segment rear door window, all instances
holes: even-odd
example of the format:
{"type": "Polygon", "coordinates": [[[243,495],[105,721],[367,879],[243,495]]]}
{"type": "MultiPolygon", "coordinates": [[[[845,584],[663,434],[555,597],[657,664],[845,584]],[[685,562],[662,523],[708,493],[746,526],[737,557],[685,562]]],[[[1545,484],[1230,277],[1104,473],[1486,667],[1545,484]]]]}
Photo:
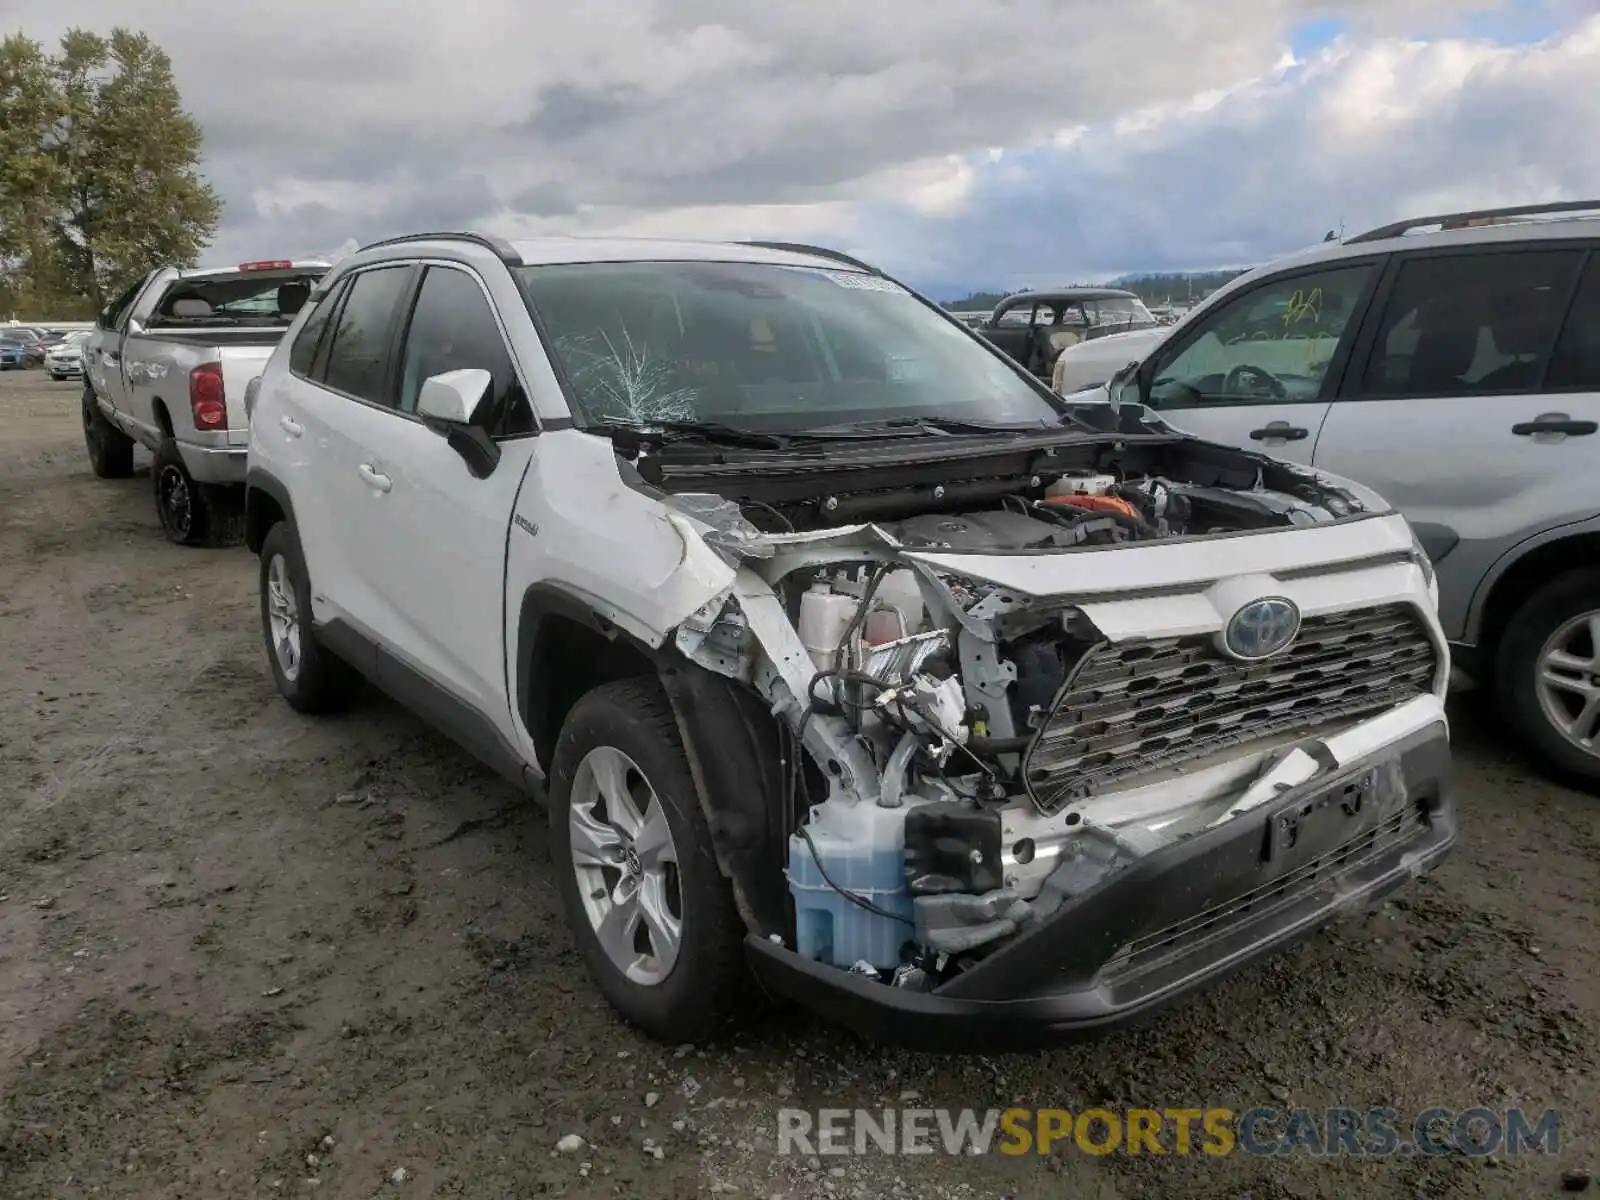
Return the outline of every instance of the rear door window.
{"type": "Polygon", "coordinates": [[[345,290],[344,285],[340,285],[318,302],[298,332],[292,345],[289,360],[289,371],[301,376],[309,376],[320,344],[345,290]]]}
{"type": "Polygon", "coordinates": [[[144,287],[149,275],[142,277],[124,292],[109,303],[102,311],[97,320],[97,326],[102,329],[113,330],[117,328],[144,287]]]}
{"type": "Polygon", "coordinates": [[[1518,250],[1418,257],[1401,264],[1355,393],[1372,397],[1415,397],[1527,393],[1539,390],[1584,253],[1577,250],[1518,250]]]}
{"type": "Polygon", "coordinates": [[[388,385],[390,352],[400,301],[408,294],[413,269],[407,264],[364,271],[353,278],[332,332],[321,380],[330,388],[371,404],[389,405],[391,398],[388,385]]]}

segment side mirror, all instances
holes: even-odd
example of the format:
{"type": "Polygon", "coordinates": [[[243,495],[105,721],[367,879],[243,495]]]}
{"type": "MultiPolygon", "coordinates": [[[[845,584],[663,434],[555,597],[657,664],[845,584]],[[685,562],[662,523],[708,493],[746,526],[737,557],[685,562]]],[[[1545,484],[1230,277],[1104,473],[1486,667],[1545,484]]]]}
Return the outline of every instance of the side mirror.
{"type": "Polygon", "coordinates": [[[1113,374],[1107,385],[1108,396],[1113,410],[1117,410],[1125,399],[1140,402],[1140,391],[1138,379],[1141,364],[1137,361],[1131,361],[1120,368],[1113,374]],[[1130,385],[1133,389],[1133,395],[1129,396],[1125,394],[1130,385]]]}
{"type": "Polygon", "coordinates": [[[418,399],[416,414],[426,422],[444,425],[471,425],[475,423],[488,396],[493,380],[490,372],[482,369],[462,369],[431,376],[422,382],[418,399]]]}
{"type": "Polygon", "coordinates": [[[482,425],[493,379],[489,371],[481,369],[461,369],[432,376],[424,380],[419,392],[416,412],[423,424],[444,437],[451,448],[461,456],[471,474],[477,478],[486,478],[493,472],[500,458],[500,449],[482,425]]]}
{"type": "Polygon", "coordinates": [[[136,318],[130,317],[126,324],[126,333],[130,335],[141,335],[144,331],[144,327],[142,322],[136,318]]]}

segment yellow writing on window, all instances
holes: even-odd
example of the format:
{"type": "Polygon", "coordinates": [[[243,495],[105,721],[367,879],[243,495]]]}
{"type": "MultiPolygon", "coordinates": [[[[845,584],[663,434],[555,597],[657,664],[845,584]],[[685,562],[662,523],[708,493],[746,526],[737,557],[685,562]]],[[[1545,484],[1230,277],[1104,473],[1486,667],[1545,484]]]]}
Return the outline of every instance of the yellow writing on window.
{"type": "Polygon", "coordinates": [[[1307,293],[1298,289],[1291,295],[1286,303],[1283,324],[1288,325],[1304,322],[1315,324],[1320,321],[1320,310],[1323,298],[1321,288],[1317,287],[1307,293]]]}

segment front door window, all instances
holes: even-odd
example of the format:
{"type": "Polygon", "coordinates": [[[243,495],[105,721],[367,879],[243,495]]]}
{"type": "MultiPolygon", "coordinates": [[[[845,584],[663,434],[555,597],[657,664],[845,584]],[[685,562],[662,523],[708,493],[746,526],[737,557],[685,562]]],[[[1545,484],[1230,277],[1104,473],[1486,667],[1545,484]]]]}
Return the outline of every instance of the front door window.
{"type": "Polygon", "coordinates": [[[1200,322],[1197,335],[1155,363],[1150,395],[1150,406],[1162,409],[1307,402],[1319,399],[1334,353],[1352,326],[1373,267],[1365,264],[1299,275],[1257,287],[1225,302],[1200,322]]]}

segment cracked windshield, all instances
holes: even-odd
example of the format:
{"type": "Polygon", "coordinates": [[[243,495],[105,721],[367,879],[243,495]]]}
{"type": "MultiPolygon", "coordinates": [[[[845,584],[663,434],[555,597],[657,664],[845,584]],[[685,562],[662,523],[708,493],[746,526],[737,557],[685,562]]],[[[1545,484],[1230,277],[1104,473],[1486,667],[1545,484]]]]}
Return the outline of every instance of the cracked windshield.
{"type": "Polygon", "coordinates": [[[775,432],[862,422],[938,419],[1022,426],[1059,423],[1059,413],[1005,361],[890,280],[855,271],[702,261],[524,267],[521,280],[545,326],[586,423],[715,422],[775,432]]]}

